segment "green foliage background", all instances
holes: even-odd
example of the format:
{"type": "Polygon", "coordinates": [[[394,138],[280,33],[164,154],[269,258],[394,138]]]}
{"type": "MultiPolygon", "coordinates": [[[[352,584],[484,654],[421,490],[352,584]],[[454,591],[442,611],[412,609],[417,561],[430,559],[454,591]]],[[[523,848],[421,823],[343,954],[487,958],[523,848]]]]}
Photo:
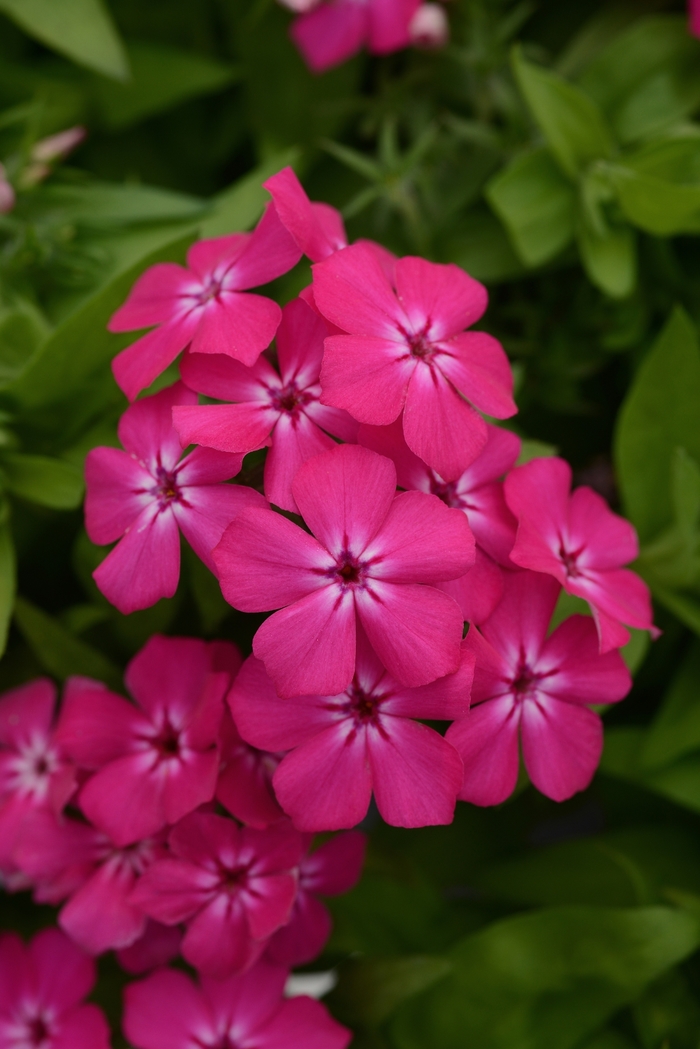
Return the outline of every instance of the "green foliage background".
{"type": "MultiPolygon", "coordinates": [[[[116,421],[126,405],[109,372],[111,357],[132,338],[107,334],[105,324],[138,274],[158,259],[180,260],[192,239],[252,227],[264,204],[263,178],[292,162],[311,196],[343,209],[350,237],[371,236],[398,252],[458,263],[489,286],[491,304],[483,326],[501,338],[515,366],[525,455],[561,453],[573,463],[577,482],[592,484],[635,523],[643,546],[637,569],[652,587],[662,638],[653,645],[637,634],[624,653],[636,675],[633,693],[606,716],[606,751],[591,789],[560,806],[538,795],[523,778],[516,798],[493,811],[460,805],[453,827],[400,832],[370,818],[371,845],[366,873],[357,889],[334,903],[335,932],[318,970],[337,965],[340,981],[326,1002],[355,1031],[357,1049],[695,1049],[700,1040],[700,351],[700,43],[688,36],[682,4],[660,0],[451,0],[451,44],[441,52],[405,52],[379,60],[361,56],[319,78],[309,74],[287,38],[290,14],[266,0],[0,0],[0,158],[18,190],[17,208],[0,218],[0,641],[0,688],[37,676],[93,675],[119,689],[123,665],[154,631],[233,638],[246,650],[259,619],[229,609],[210,574],[187,550],[177,596],[145,612],[122,617],[98,593],[89,574],[104,554],[85,537],[81,513],[83,456],[96,444],[116,444],[116,421]],[[89,129],[85,143],[43,181],[32,175],[34,142],[79,122],[89,129]]],[[[29,931],[53,917],[23,896],[0,896],[1,925],[29,931]]],[[[97,997],[117,1029],[122,976],[106,958],[97,997]]],[[[283,303],[294,297],[310,276],[304,262],[269,290],[283,303]]],[[[261,464],[254,455],[245,463],[245,483],[258,483],[261,464]]]]}

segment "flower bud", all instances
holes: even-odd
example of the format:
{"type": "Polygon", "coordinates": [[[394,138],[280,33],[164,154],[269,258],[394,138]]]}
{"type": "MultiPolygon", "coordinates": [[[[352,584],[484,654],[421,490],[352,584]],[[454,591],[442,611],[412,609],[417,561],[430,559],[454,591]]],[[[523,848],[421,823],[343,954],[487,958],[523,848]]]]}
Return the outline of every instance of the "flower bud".
{"type": "Polygon", "coordinates": [[[409,27],[409,31],[412,42],[415,46],[430,49],[442,47],[446,44],[449,36],[449,24],[444,9],[438,3],[424,3],[416,10],[409,27]]]}
{"type": "Polygon", "coordinates": [[[31,153],[32,160],[42,163],[48,163],[65,157],[85,139],[87,133],[85,128],[81,126],[75,126],[37,141],[33,147],[31,153]]]}
{"type": "Polygon", "coordinates": [[[16,200],[15,192],[13,187],[7,179],[4,167],[0,162],[0,214],[4,214],[10,212],[14,207],[16,200]]]}

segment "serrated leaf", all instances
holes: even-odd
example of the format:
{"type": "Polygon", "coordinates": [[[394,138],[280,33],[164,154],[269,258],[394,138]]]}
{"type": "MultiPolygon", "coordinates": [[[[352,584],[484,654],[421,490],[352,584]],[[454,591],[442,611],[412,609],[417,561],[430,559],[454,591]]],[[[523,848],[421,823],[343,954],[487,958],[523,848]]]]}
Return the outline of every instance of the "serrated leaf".
{"type": "Polygon", "coordinates": [[[573,188],[554,162],[548,150],[541,148],[521,155],[489,181],[485,190],[487,200],[504,225],[520,258],[528,266],[540,265],[556,255],[572,240],[574,235],[575,193],[573,188]]]}
{"type": "Polygon", "coordinates": [[[0,0],[0,10],[18,24],[24,31],[44,44],[77,62],[106,76],[121,80],[128,79],[129,69],[126,53],[108,10],[102,0],[0,0]]]}
{"type": "Polygon", "coordinates": [[[114,689],[122,690],[121,672],[109,659],[83,641],[73,636],[56,619],[19,596],[15,603],[14,617],[19,629],[38,660],[46,670],[61,681],[72,675],[84,675],[104,682],[114,689]]]}
{"type": "Polygon", "coordinates": [[[0,468],[6,485],[9,491],[33,503],[55,509],[75,509],[81,504],[84,488],[82,472],[72,463],[50,457],[14,452],[5,452],[0,460],[0,468]]]}
{"type": "Polygon", "coordinates": [[[610,157],[614,147],[613,137],[602,113],[594,101],[579,88],[565,80],[554,72],[535,65],[525,59],[520,48],[516,47],[513,52],[512,63],[517,82],[534,117],[544,135],[550,150],[565,174],[574,180],[588,164],[597,159],[610,157]]]}

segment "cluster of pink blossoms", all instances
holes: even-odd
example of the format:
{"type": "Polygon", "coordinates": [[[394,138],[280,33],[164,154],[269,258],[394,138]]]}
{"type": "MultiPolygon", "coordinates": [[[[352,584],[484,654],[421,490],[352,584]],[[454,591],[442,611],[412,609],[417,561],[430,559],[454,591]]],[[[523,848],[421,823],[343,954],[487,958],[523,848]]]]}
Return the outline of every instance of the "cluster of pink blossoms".
{"type": "MultiPolygon", "coordinates": [[[[115,545],[93,575],[102,592],[125,614],[149,606],[178,588],[181,534],[218,579],[227,602],[242,612],[267,613],[245,662],[231,643],[155,636],[125,671],[129,701],[91,679],[69,679],[58,711],[54,686],[39,680],[0,697],[0,870],[8,888],[32,888],[36,900],[61,905],[55,951],[116,952],[127,972],[152,974],[126,991],[125,1032],[136,1049],[247,1044],[273,1049],[296,1045],[343,1049],[350,1036],[316,1001],[281,997],[289,968],[315,959],[328,939],[331,922],[322,898],[349,890],[359,877],[366,839],[356,830],[373,798],[384,821],[404,828],[450,823],[458,799],[485,806],[503,802],[516,787],[520,752],[533,785],[559,801],[588,786],[601,756],[603,724],[593,706],[622,700],[632,684],[620,651],[632,628],[654,631],[648,590],[626,565],[638,556],[635,530],[588,487],[571,490],[571,469],[558,457],[518,464],[521,439],[493,421],[514,416],[511,367],[499,342],[474,326],[487,307],[485,288],[456,266],[394,256],[368,240],[349,245],[339,213],[309,200],[290,168],[265,183],[272,199],[255,231],[195,243],[184,267],[165,262],[144,273],[110,323],[113,331],[151,329],[114,359],[114,376],[132,402],[119,423],[120,448],[95,448],[87,458],[86,528],[94,543],[115,545]],[[291,269],[304,253],[313,261],[313,283],[284,308],[252,290],[291,269]],[[245,455],[266,449],[261,492],[234,482],[245,455]],[[562,589],[587,601],[592,615],[573,615],[549,630],[562,589]],[[181,382],[136,399],[179,356],[181,382]],[[200,983],[164,966],[178,954],[198,972],[200,983]],[[314,833],[341,831],[314,848],[314,833]],[[449,722],[444,735],[425,722],[449,722]]],[[[72,997],[64,1006],[95,1025],[94,1013],[72,997]]],[[[99,1034],[71,1042],[83,1049],[103,1049],[99,1034]]],[[[63,1047],[61,1040],[30,1041],[26,1045],[63,1047]]],[[[25,1010],[28,1025],[49,1023],[25,1010]]]]}

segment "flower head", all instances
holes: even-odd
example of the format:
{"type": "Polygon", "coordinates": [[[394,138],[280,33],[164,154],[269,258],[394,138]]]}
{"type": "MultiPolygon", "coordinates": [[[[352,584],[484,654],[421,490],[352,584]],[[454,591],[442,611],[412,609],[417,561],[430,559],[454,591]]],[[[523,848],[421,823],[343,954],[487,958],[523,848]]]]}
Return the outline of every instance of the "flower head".
{"type": "Polygon", "coordinates": [[[398,682],[410,686],[422,685],[458,670],[463,619],[456,602],[430,584],[463,575],[474,561],[473,539],[464,514],[447,508],[437,497],[419,492],[396,493],[396,470],[389,460],[359,446],[343,445],[308,460],[299,470],[292,484],[293,497],[313,535],[273,511],[253,508],[243,511],[228,529],[214,554],[224,595],[231,605],[244,611],[280,610],[264,622],[254,638],[253,651],[264,663],[280,695],[339,695],[351,682],[355,672],[356,626],[358,619],[381,661],[398,682]]]}
{"type": "Polygon", "coordinates": [[[586,485],[571,492],[571,467],[561,458],[534,459],[513,471],[505,480],[505,496],[509,507],[518,520],[516,543],[511,553],[511,560],[521,567],[551,574],[567,591],[588,601],[597,626],[601,653],[626,645],[631,636],[622,623],[643,630],[654,631],[649,591],[640,577],[622,567],[638,556],[638,541],[634,527],[627,521],[612,512],[603,498],[586,485]]]}
{"type": "Polygon", "coordinates": [[[575,615],[567,619],[548,637],[547,630],[561,588],[549,575],[525,571],[506,573],[504,596],[493,615],[477,629],[472,625],[466,642],[476,659],[470,716],[449,727],[446,738],[458,749],[464,762],[464,781],[459,798],[480,805],[499,804],[511,794],[517,782],[520,745],[527,772],[538,791],[560,802],[588,786],[601,756],[603,735],[600,717],[589,708],[592,704],[618,702],[628,693],[632,679],[618,651],[599,655],[595,627],[589,616],[575,615]]]}
{"type": "Polygon", "coordinates": [[[236,233],[215,239],[199,241],[188,250],[186,269],[174,263],[160,263],[147,270],[136,282],[126,302],[110,319],[109,331],[120,332],[156,326],[118,355],[113,362],[114,375],[120,387],[130,399],[149,386],[188,345],[194,352],[227,354],[247,365],[252,364],[273,338],[281,317],[280,307],[267,297],[249,294],[247,290],[266,283],[291,269],[299,259],[301,252],[280,221],[274,208],[269,205],[254,233],[236,233]]]}
{"type": "Polygon", "coordinates": [[[285,306],[276,338],[279,372],[263,357],[250,369],[226,357],[188,354],[182,360],[181,375],[189,387],[208,396],[237,403],[224,405],[180,405],[173,408],[173,421],[184,445],[193,443],[227,452],[245,453],[269,444],[264,473],[265,494],[270,501],[286,510],[299,512],[290,489],[297,470],[308,458],[336,446],[328,433],[347,441],[355,440],[358,425],[347,413],[320,403],[321,389],[319,381],[324,339],[328,333],[327,324],[304,301],[297,299],[285,306]]]}
{"type": "Polygon", "coordinates": [[[267,505],[262,495],[244,486],[222,484],[239,472],[243,456],[198,448],[183,457],[179,438],[172,426],[172,405],[196,403],[196,395],[179,382],[130,406],[119,421],[119,436],[125,450],[103,447],[94,448],[87,456],[85,517],[87,533],[94,543],[105,544],[120,540],[92,575],[101,591],[124,614],[150,606],[163,597],[171,597],[177,588],[180,566],[180,529],[201,560],[213,570],[211,551],[234,516],[245,506],[267,505]]]}
{"type": "Polygon", "coordinates": [[[329,0],[315,6],[297,19],[291,27],[291,36],[311,70],[316,73],[320,73],[347,60],[365,45],[372,54],[386,54],[408,46],[410,42],[409,25],[420,0],[329,0]]]}
{"type": "Polygon", "coordinates": [[[314,265],[314,300],[321,314],[345,333],[326,338],[321,374],[322,403],[348,411],[359,422],[382,427],[402,417],[404,435],[409,448],[446,481],[455,481],[477,457],[487,443],[486,423],[474,408],[501,419],[517,412],[512,397],[512,373],[502,346],[487,333],[463,331],[483,314],[487,301],[486,289],[454,264],[442,265],[409,256],[395,261],[395,291],[375,253],[359,242],[314,265]]]}

